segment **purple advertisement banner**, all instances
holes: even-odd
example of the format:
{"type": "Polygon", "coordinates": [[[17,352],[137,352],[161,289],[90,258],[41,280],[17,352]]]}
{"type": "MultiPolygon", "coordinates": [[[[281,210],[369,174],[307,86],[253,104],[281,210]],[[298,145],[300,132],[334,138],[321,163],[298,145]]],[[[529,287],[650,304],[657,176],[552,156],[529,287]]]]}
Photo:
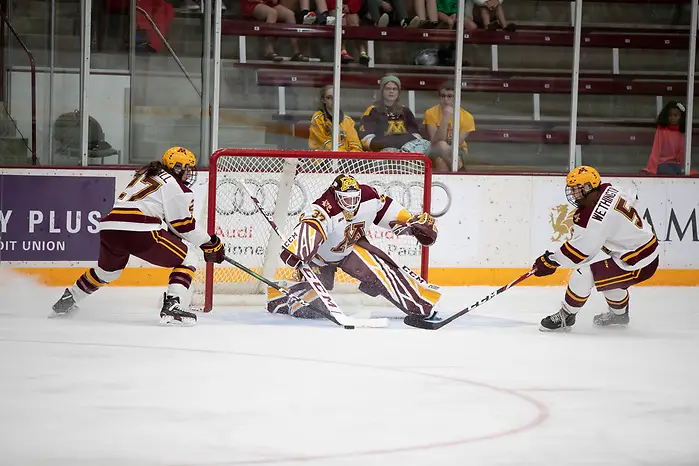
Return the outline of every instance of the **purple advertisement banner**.
{"type": "Polygon", "coordinates": [[[97,260],[99,248],[98,226],[100,218],[108,213],[113,206],[115,193],[115,181],[114,177],[0,175],[0,261],[66,261],[97,260]]]}

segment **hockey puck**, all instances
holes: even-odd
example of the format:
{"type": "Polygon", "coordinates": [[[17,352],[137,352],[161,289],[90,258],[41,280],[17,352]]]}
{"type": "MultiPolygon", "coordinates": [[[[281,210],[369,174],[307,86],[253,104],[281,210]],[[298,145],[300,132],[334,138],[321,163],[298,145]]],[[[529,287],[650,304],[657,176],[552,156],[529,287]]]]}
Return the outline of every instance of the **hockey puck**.
{"type": "Polygon", "coordinates": [[[351,325],[345,325],[344,328],[347,329],[354,329],[355,327],[351,325]]]}

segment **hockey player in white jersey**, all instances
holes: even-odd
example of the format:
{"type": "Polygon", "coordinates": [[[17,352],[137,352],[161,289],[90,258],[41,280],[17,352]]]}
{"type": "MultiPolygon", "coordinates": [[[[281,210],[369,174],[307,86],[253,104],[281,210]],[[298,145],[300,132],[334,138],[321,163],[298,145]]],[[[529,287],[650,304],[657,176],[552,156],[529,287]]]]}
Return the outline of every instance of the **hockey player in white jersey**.
{"type": "MultiPolygon", "coordinates": [[[[339,175],[328,189],[301,214],[301,218],[292,235],[284,244],[280,257],[290,267],[295,268],[301,263],[306,263],[316,270],[322,283],[329,290],[333,289],[335,272],[339,268],[360,282],[359,290],[373,297],[382,296],[404,312],[431,318],[437,317],[435,307],[441,295],[439,288],[426,282],[414,273],[403,270],[384,252],[370,243],[366,237],[366,230],[373,225],[393,230],[397,235],[408,234],[414,236],[423,246],[430,246],[436,241],[437,233],[434,218],[426,212],[413,216],[394,200],[387,196],[378,194],[374,188],[360,184],[351,175],[339,175]]],[[[314,312],[302,308],[296,303],[291,303],[287,297],[269,289],[268,312],[287,313],[297,317],[312,317],[314,312]]],[[[318,298],[308,283],[302,282],[289,287],[292,292],[307,302],[318,298]]]]}
{"type": "Polygon", "coordinates": [[[560,266],[573,268],[561,310],[541,320],[541,331],[568,331],[575,322],[577,313],[589,297],[593,286],[606,297],[608,311],[594,316],[593,323],[598,326],[625,325],[629,322],[629,287],[651,278],[657,269],[659,261],[658,241],[651,225],[643,221],[639,214],[636,193],[626,192],[610,184],[602,184],[599,173],[593,167],[581,166],[572,170],[566,177],[566,195],[569,201],[577,207],[574,217],[573,237],[554,252],[547,251],[536,260],[533,269],[536,276],[550,275],[560,266]],[[601,250],[609,257],[605,259],[595,258],[601,250]]]}
{"type": "Polygon", "coordinates": [[[66,289],[63,295],[53,306],[53,316],[64,316],[77,309],[76,304],[102,287],[117,279],[132,255],[158,266],[172,269],[160,316],[162,324],[194,325],[197,319],[196,315],[183,309],[190,297],[190,288],[197,260],[195,255],[181,239],[201,248],[207,262],[222,263],[225,252],[221,240],[197,225],[194,216],[194,195],[190,188],[195,178],[196,158],[192,152],[182,147],[172,147],[165,152],[160,162],[153,162],[137,170],[134,177],[117,199],[112,210],[100,222],[100,247],[98,264],[83,274],[70,289],[66,289]]]}

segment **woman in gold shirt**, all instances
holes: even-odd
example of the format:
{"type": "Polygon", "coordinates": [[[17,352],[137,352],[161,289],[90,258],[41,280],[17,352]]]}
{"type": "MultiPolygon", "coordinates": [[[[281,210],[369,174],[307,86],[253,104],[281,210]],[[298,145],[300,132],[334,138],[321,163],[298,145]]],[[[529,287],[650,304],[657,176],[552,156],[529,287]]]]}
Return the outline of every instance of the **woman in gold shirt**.
{"type": "MultiPolygon", "coordinates": [[[[320,96],[320,109],[313,114],[311,121],[309,139],[309,148],[312,150],[332,150],[332,144],[333,86],[327,85],[321,89],[320,96]]],[[[353,119],[345,114],[340,109],[340,127],[338,147],[338,151],[355,152],[363,152],[362,146],[355,128],[355,123],[353,119]]]]}

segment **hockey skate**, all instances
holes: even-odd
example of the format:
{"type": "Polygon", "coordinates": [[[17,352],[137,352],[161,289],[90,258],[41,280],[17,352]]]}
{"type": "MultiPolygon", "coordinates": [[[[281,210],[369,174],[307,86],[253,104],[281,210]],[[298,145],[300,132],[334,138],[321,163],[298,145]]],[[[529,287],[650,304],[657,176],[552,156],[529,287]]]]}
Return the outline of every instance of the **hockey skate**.
{"type": "Polygon", "coordinates": [[[197,316],[193,313],[183,310],[180,304],[179,297],[169,295],[165,294],[162,309],[160,313],[160,323],[163,325],[172,325],[191,326],[197,324],[197,316]]]}
{"type": "Polygon", "coordinates": [[[575,323],[576,318],[576,314],[570,313],[563,309],[541,320],[540,331],[547,332],[552,332],[557,331],[568,332],[575,323]]]}
{"type": "Polygon", "coordinates": [[[61,297],[52,307],[52,312],[49,316],[49,318],[62,317],[66,316],[78,310],[74,297],[69,289],[65,289],[64,293],[61,297]]]}
{"type": "Polygon", "coordinates": [[[623,314],[617,314],[611,311],[604,313],[593,316],[593,324],[597,326],[626,326],[629,322],[629,313],[628,306],[623,314]]]}
{"type": "Polygon", "coordinates": [[[438,314],[436,310],[434,310],[428,315],[424,316],[414,315],[417,317],[422,317],[423,320],[436,323],[441,322],[443,319],[438,314]]]}

